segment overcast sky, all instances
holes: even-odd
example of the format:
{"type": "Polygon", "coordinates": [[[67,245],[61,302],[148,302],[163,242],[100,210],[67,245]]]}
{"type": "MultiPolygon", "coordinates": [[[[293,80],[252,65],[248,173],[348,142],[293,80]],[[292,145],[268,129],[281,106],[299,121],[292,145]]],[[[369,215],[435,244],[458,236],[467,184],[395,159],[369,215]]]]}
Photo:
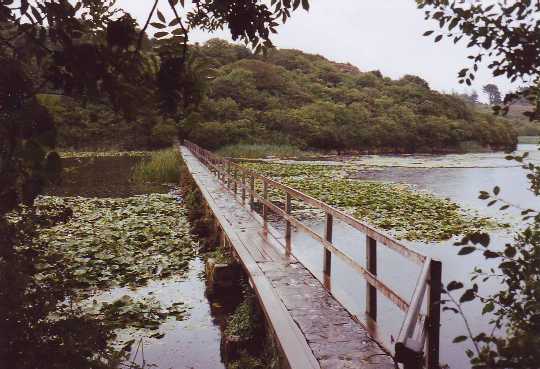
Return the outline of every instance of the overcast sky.
{"type": "MultiPolygon", "coordinates": [[[[463,44],[454,45],[450,39],[444,39],[437,44],[433,43],[433,35],[429,38],[421,36],[427,29],[435,29],[433,23],[424,20],[423,12],[416,8],[415,0],[311,0],[309,13],[302,10],[295,12],[285,25],[279,27],[278,34],[274,35],[273,42],[279,48],[293,48],[322,55],[331,60],[341,62],[349,62],[363,71],[379,69],[384,75],[395,79],[407,74],[417,75],[428,81],[432,88],[448,92],[454,90],[458,92],[469,91],[474,88],[482,95],[481,88],[484,84],[494,82],[505,92],[510,86],[504,76],[494,79],[485,67],[479,71],[472,87],[457,83],[457,72],[468,64],[467,56],[469,52],[463,44]]],[[[119,0],[119,5],[137,17],[139,23],[143,23],[153,1],[149,0],[119,0]]],[[[191,41],[203,42],[214,36],[231,40],[226,31],[210,34],[198,31],[191,34],[191,41]]],[[[161,0],[163,13],[166,13],[167,0],[161,0]]]]}

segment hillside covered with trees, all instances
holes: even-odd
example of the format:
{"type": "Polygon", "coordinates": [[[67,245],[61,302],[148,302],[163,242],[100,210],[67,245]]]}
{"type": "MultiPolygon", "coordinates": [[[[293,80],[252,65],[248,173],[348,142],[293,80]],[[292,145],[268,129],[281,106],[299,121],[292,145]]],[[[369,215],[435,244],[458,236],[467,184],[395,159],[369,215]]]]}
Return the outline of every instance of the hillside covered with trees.
{"type": "Polygon", "coordinates": [[[312,55],[296,50],[271,50],[265,55],[256,55],[247,48],[218,39],[213,39],[202,45],[192,45],[188,71],[194,75],[192,89],[198,91],[196,103],[184,110],[179,120],[165,119],[158,112],[152,111],[137,116],[135,124],[114,113],[106,104],[93,103],[82,104],[74,99],[42,95],[41,100],[55,116],[61,145],[74,148],[109,146],[112,142],[125,148],[156,147],[168,145],[178,131],[181,138],[187,138],[211,149],[238,143],[258,143],[289,144],[304,149],[349,151],[420,152],[458,151],[480,146],[498,149],[513,147],[516,142],[516,134],[506,121],[487,113],[478,112],[458,97],[440,93],[431,89],[427,82],[418,77],[408,75],[396,81],[384,76],[378,71],[362,72],[352,65],[332,62],[319,55],[312,55]]]}

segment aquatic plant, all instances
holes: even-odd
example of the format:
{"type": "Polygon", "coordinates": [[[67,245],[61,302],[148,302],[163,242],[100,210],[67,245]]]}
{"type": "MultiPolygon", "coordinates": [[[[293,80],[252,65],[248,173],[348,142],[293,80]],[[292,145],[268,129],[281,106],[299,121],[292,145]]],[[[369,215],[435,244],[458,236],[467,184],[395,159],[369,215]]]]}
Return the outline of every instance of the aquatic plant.
{"type": "Polygon", "coordinates": [[[139,182],[173,183],[177,183],[180,178],[180,170],[181,156],[178,150],[172,148],[170,149],[157,151],[152,153],[149,159],[139,162],[134,169],[133,176],[134,181],[139,182]]]}
{"type": "Polygon", "coordinates": [[[141,157],[148,156],[152,153],[149,151],[115,151],[109,150],[107,151],[63,151],[59,152],[60,158],[77,158],[100,157],[113,157],[120,156],[141,157]]]}
{"type": "MultiPolygon", "coordinates": [[[[415,191],[412,187],[406,185],[349,179],[346,175],[353,169],[348,166],[309,164],[283,164],[263,163],[242,163],[247,167],[266,175],[331,205],[342,209],[354,216],[384,230],[390,231],[398,238],[403,238],[407,240],[431,242],[445,240],[454,236],[496,226],[496,223],[488,218],[478,216],[466,211],[450,200],[442,199],[427,193],[415,191]]],[[[300,215],[311,210],[300,202],[293,201],[293,214],[300,215]]],[[[272,201],[283,202],[283,196],[277,190],[269,190],[269,196],[272,201]]],[[[258,191],[262,190],[258,184],[258,191]]]]}
{"type": "Polygon", "coordinates": [[[263,158],[271,156],[274,156],[282,158],[289,157],[297,157],[302,155],[302,151],[296,146],[284,144],[279,145],[267,144],[235,144],[226,146],[218,150],[218,154],[225,157],[242,158],[263,158]]]}
{"type": "MultiPolygon", "coordinates": [[[[81,292],[81,296],[88,296],[93,289],[106,289],[118,286],[144,286],[149,279],[164,278],[173,275],[181,275],[187,270],[188,262],[194,255],[193,243],[184,209],[172,195],[164,194],[150,194],[118,199],[108,198],[54,197],[48,196],[40,197],[37,202],[38,209],[55,207],[59,208],[68,207],[72,209],[73,215],[68,221],[40,231],[38,236],[40,241],[46,242],[51,253],[59,253],[63,255],[63,267],[74,274],[74,281],[81,292]]],[[[56,267],[56,262],[39,266],[43,274],[56,267]]]]}
{"type": "Polygon", "coordinates": [[[249,294],[240,305],[236,309],[229,319],[224,333],[228,336],[236,336],[240,337],[244,340],[250,340],[256,338],[257,333],[262,329],[260,312],[259,312],[255,296],[249,294]]]}

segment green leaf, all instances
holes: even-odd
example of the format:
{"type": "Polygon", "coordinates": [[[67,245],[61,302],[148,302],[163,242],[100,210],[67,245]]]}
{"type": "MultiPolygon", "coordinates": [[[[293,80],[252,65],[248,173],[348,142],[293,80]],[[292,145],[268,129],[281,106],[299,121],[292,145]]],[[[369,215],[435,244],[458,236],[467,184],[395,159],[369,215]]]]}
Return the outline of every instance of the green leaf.
{"type": "Polygon", "coordinates": [[[471,253],[475,251],[476,249],[476,248],[471,246],[467,246],[462,248],[461,248],[459,252],[458,251],[458,255],[466,255],[471,253]]]}
{"type": "Polygon", "coordinates": [[[484,191],[480,191],[480,195],[478,197],[479,199],[484,200],[489,198],[490,196],[488,192],[484,191]]]}
{"type": "Polygon", "coordinates": [[[434,33],[434,32],[433,30],[430,30],[425,32],[424,31],[423,36],[428,36],[434,33]]]}
{"type": "Polygon", "coordinates": [[[490,250],[485,250],[483,254],[485,258],[489,259],[490,258],[496,258],[500,257],[500,254],[496,252],[494,252],[490,250]]]}
{"type": "Polygon", "coordinates": [[[163,31],[161,32],[156,32],[154,35],[155,38],[161,38],[166,36],[170,33],[166,32],[163,32],[163,31]]]}
{"type": "Polygon", "coordinates": [[[500,190],[499,186],[495,186],[493,189],[493,193],[497,196],[500,192],[500,190]]]}
{"type": "Polygon", "coordinates": [[[460,298],[460,303],[462,303],[474,300],[476,297],[474,290],[470,289],[467,289],[460,298]]]}
{"type": "Polygon", "coordinates": [[[491,301],[484,305],[484,306],[482,310],[482,314],[485,314],[493,311],[495,307],[493,302],[491,301]]]}
{"type": "Polygon", "coordinates": [[[453,339],[453,343],[457,343],[466,341],[468,338],[466,336],[462,335],[460,336],[458,336],[453,339]]]}
{"type": "Polygon", "coordinates": [[[441,35],[437,35],[439,36],[436,36],[434,40],[435,42],[439,42],[442,38],[444,36],[441,35]]]}
{"type": "Polygon", "coordinates": [[[447,290],[450,291],[451,291],[463,288],[463,283],[455,281],[451,281],[447,286],[447,290]]]}
{"type": "Polygon", "coordinates": [[[507,245],[504,251],[504,255],[509,258],[513,258],[516,254],[517,253],[516,248],[510,245],[507,245]]]}
{"type": "Polygon", "coordinates": [[[166,21],[165,18],[161,12],[159,11],[161,10],[157,10],[157,15],[159,20],[163,23],[167,22],[166,21]]]}
{"type": "Polygon", "coordinates": [[[165,24],[154,22],[153,22],[149,24],[155,28],[162,29],[163,29],[167,27],[165,24]]]}
{"type": "Polygon", "coordinates": [[[310,5],[309,6],[309,1],[307,0],[302,0],[302,6],[304,10],[309,11],[310,5]]]}

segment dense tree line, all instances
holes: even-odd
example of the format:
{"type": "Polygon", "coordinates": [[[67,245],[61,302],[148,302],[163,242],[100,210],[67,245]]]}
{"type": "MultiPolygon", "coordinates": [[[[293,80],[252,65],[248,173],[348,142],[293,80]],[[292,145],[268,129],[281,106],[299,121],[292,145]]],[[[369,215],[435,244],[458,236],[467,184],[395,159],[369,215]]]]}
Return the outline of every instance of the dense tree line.
{"type": "Polygon", "coordinates": [[[182,133],[206,147],[214,149],[224,145],[242,142],[287,143],[306,148],[348,150],[376,150],[402,152],[459,150],[465,142],[474,141],[481,145],[496,148],[513,147],[517,136],[507,122],[488,113],[480,113],[459,98],[431,90],[427,82],[416,76],[407,75],[397,81],[382,76],[380,72],[361,72],[352,65],[335,63],[317,55],[312,55],[296,50],[272,50],[263,56],[255,55],[245,48],[216,38],[194,49],[198,57],[206,59],[215,69],[215,76],[210,83],[207,97],[203,99],[198,109],[186,118],[182,133]]]}
{"type": "MultiPolygon", "coordinates": [[[[277,143],[290,144],[303,148],[346,151],[425,152],[466,150],[470,143],[496,149],[512,147],[516,142],[516,134],[505,120],[494,116],[489,111],[479,112],[460,98],[431,90],[427,82],[416,76],[407,75],[397,81],[383,76],[378,71],[362,72],[352,65],[332,62],[319,55],[312,55],[296,50],[269,50],[266,55],[254,54],[249,48],[214,38],[201,45],[191,45],[185,74],[191,73],[191,100],[180,116],[167,118],[155,109],[141,110],[128,122],[123,115],[115,114],[111,105],[100,101],[84,102],[80,99],[44,94],[39,97],[56,118],[60,146],[77,148],[94,147],[151,148],[170,145],[179,130],[181,138],[189,138],[211,149],[237,143],[277,143]]],[[[156,40],[148,40],[147,60],[159,59],[151,50],[156,40]]]]}

